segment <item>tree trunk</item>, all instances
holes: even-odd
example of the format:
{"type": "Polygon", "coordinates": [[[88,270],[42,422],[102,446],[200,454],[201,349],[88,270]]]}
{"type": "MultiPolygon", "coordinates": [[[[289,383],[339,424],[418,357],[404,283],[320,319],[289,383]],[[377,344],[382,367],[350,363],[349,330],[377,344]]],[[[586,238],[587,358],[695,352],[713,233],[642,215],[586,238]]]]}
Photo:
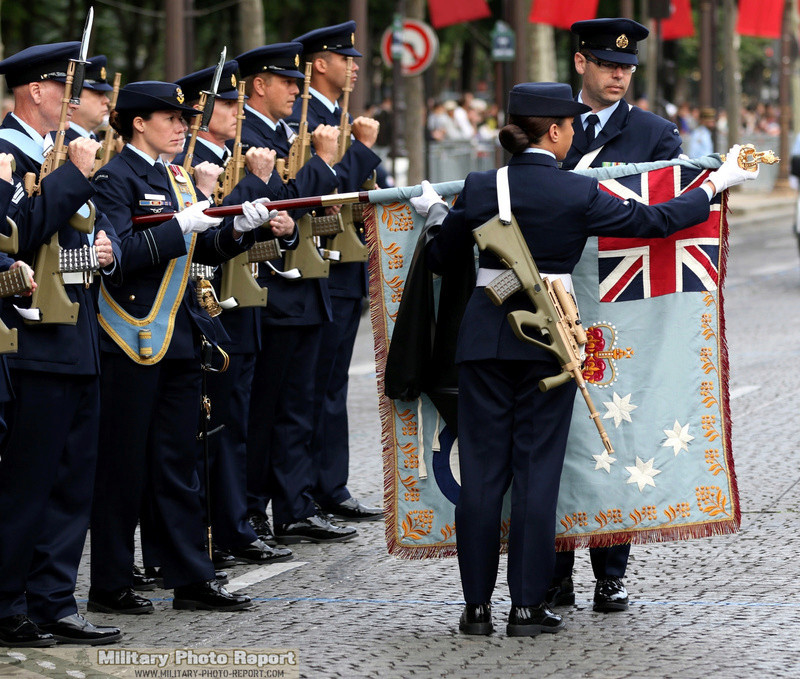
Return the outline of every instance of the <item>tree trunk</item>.
{"type": "Polygon", "coordinates": [[[240,0],[239,8],[241,46],[241,53],[262,46],[266,42],[264,26],[264,17],[263,6],[261,0],[240,0]]]}

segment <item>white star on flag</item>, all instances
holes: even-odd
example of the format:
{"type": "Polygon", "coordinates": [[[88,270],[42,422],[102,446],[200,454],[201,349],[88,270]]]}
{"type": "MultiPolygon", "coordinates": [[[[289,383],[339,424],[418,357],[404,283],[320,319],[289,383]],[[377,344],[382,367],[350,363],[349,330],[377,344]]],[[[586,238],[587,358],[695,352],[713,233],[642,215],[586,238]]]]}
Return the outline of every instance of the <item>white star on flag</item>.
{"type": "Polygon", "coordinates": [[[616,458],[610,456],[607,450],[605,450],[599,455],[594,455],[592,456],[596,462],[595,470],[604,469],[608,473],[610,473],[610,465],[616,461],[616,458]]]}
{"type": "Polygon", "coordinates": [[[688,443],[696,437],[688,434],[689,423],[682,427],[676,419],[672,430],[663,430],[667,437],[666,441],[662,445],[662,447],[672,447],[675,457],[682,449],[688,451],[688,443]]]}
{"type": "Polygon", "coordinates": [[[629,413],[639,407],[630,403],[631,393],[621,399],[617,393],[613,393],[613,402],[603,402],[609,411],[604,415],[604,419],[614,418],[615,427],[619,427],[622,421],[632,422],[631,418],[629,413]]]}
{"type": "Polygon", "coordinates": [[[645,463],[637,456],[636,459],[636,466],[625,468],[631,475],[627,482],[628,484],[637,483],[641,493],[646,485],[655,487],[654,476],[661,473],[661,470],[653,469],[654,457],[645,463]]]}

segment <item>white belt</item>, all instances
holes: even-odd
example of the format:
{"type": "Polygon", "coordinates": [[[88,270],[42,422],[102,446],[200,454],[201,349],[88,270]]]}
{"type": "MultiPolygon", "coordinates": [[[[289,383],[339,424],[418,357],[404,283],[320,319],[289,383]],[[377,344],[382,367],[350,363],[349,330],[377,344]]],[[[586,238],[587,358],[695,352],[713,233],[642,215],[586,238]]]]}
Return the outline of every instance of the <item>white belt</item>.
{"type": "MultiPolygon", "coordinates": [[[[493,269],[480,267],[477,273],[476,287],[484,287],[488,285],[498,276],[504,273],[504,269],[493,269]]],[[[569,293],[574,295],[574,292],[571,274],[563,274],[541,273],[542,278],[546,278],[551,281],[561,280],[564,287],[569,293]]]]}

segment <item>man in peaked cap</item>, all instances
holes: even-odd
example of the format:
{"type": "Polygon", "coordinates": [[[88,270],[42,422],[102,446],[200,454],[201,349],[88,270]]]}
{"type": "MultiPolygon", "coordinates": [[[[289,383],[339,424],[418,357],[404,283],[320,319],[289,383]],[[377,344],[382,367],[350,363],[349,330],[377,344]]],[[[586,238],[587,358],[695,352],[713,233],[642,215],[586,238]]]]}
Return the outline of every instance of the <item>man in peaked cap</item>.
{"type": "MultiPolygon", "coordinates": [[[[269,545],[261,540],[247,520],[246,485],[248,422],[251,387],[256,356],[261,343],[260,308],[237,308],[225,310],[221,320],[231,340],[221,345],[231,359],[228,369],[221,373],[211,373],[208,377],[208,392],[213,408],[210,430],[221,424],[225,427],[208,441],[212,468],[211,487],[204,490],[211,495],[213,537],[216,549],[214,557],[217,567],[239,563],[265,564],[290,559],[292,554],[290,550],[269,545]]],[[[238,63],[232,59],[224,64],[208,132],[199,131],[193,162],[207,161],[223,166],[231,151],[224,145],[235,137],[238,105],[238,63]]],[[[244,155],[248,172],[225,199],[224,203],[237,204],[269,195],[268,183],[273,175],[275,151],[251,146],[244,155]]],[[[189,101],[198,108],[201,92],[209,90],[215,70],[212,66],[177,80],[189,101]]],[[[276,219],[273,230],[263,229],[258,233],[271,237],[284,234],[290,239],[287,245],[294,240],[294,223],[285,211],[276,219]]],[[[184,163],[185,151],[174,159],[176,164],[184,163]]],[[[213,281],[219,292],[219,279],[222,274],[219,270],[213,281]]]]}
{"type": "MultiPolygon", "coordinates": [[[[89,58],[86,68],[80,105],[72,114],[69,127],[65,134],[65,145],[79,137],[85,137],[97,140],[96,130],[103,124],[109,113],[109,101],[107,93],[113,91],[113,87],[107,82],[106,75],[107,58],[104,54],[89,58]]],[[[53,144],[54,131],[45,138],[45,151],[53,144]]]]}
{"type": "MultiPolygon", "coordinates": [[[[323,338],[316,378],[315,419],[316,423],[312,448],[317,476],[313,491],[316,499],[325,510],[342,518],[360,521],[381,519],[381,508],[366,506],[352,496],[347,486],[349,471],[349,434],[347,424],[347,406],[348,372],[360,318],[362,299],[367,296],[367,272],[365,263],[349,263],[332,263],[328,284],[332,300],[333,319],[323,325],[323,338]]],[[[337,103],[346,84],[346,65],[348,57],[362,57],[354,47],[356,25],[353,20],[344,23],[314,30],[295,39],[303,44],[304,60],[312,64],[310,99],[308,107],[308,129],[312,130],[319,124],[339,125],[341,115],[337,103]]],[[[377,139],[378,122],[370,118],[361,116],[352,121],[352,143],[336,167],[340,192],[358,191],[379,165],[381,159],[371,150],[377,139]]],[[[288,122],[295,130],[299,126],[302,104],[298,101],[288,122]]],[[[353,61],[353,83],[357,79],[358,65],[353,61]]]]}
{"type": "MultiPolygon", "coordinates": [[[[258,283],[270,290],[267,308],[259,309],[263,343],[257,355],[254,371],[247,444],[247,500],[249,521],[261,540],[275,542],[276,538],[265,514],[270,501],[275,522],[294,526],[291,541],[335,542],[353,538],[357,532],[353,528],[335,525],[318,511],[310,492],[314,478],[310,446],[313,428],[314,373],[320,348],[322,323],[331,317],[327,282],[320,279],[285,279],[281,262],[260,263],[258,283]],[[276,371],[275,356],[281,356],[282,369],[276,371]]],[[[245,143],[273,148],[279,158],[288,156],[294,133],[281,119],[290,114],[299,90],[297,79],[304,76],[300,71],[302,45],[296,41],[259,47],[237,57],[249,99],[245,109],[242,139],[245,143]]],[[[336,154],[338,129],[324,124],[312,132],[311,141],[316,153],[298,172],[295,178],[284,185],[276,173],[269,185],[270,197],[310,196],[332,193],[338,185],[336,173],[331,166],[336,154]]]]}
{"type": "Polygon", "coordinates": [[[618,18],[607,18],[576,22],[571,29],[578,39],[578,50],[574,56],[575,69],[582,77],[582,87],[578,100],[592,107],[592,111],[575,119],[575,136],[572,148],[562,164],[562,168],[589,167],[676,158],[681,152],[681,137],[675,125],[654,114],[630,105],[624,98],[638,63],[638,42],[645,39],[649,33],[645,27],[630,19],[618,18]]]}
{"type": "MultiPolygon", "coordinates": [[[[79,308],[75,325],[26,325],[13,305],[25,306],[20,298],[6,300],[1,313],[6,324],[17,328],[20,349],[8,360],[15,397],[9,412],[10,429],[0,452],[0,573],[0,646],[48,646],[54,643],[104,644],[122,638],[118,628],[95,626],[78,613],[74,595],[75,581],[89,522],[99,423],[99,361],[97,311],[92,292],[80,282],[65,283],[66,294],[79,308]]],[[[61,248],[77,249],[94,244],[108,282],[117,283],[119,243],[109,221],[98,210],[93,239],[69,226],[68,220],[95,192],[88,179],[99,143],[82,137],[69,143],[67,161],[42,181],[41,194],[27,197],[21,182],[24,172],[40,173],[44,134],[58,127],[68,62],[79,57],[79,42],[33,46],[1,62],[0,69],[15,97],[15,108],[0,125],[0,150],[14,154],[17,165],[16,190],[9,213],[19,226],[19,258],[31,263],[37,250],[57,232],[61,248]]]]}
{"type": "MultiPolygon", "coordinates": [[[[563,169],[580,169],[627,163],[674,159],[682,153],[680,133],[674,124],[652,113],[631,105],[624,99],[638,62],[638,43],[649,35],[649,31],[639,23],[625,18],[604,18],[573,23],[571,30],[578,38],[578,50],[574,56],[575,69],[582,77],[582,88],[577,100],[591,106],[591,111],[575,117],[573,143],[562,165],[563,169]]],[[[630,545],[618,545],[607,548],[590,548],[590,556],[596,581],[594,611],[609,612],[627,610],[629,601],[622,579],[625,575],[630,545]]],[[[570,605],[576,600],[571,577],[575,552],[557,552],[555,574],[547,597],[551,605],[570,605]]]]}

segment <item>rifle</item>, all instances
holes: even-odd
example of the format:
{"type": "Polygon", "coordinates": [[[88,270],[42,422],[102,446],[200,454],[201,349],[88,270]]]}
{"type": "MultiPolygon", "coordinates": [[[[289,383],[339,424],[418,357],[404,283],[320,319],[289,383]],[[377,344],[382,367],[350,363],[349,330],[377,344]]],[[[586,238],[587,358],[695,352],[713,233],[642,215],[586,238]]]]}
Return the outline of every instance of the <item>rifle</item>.
{"type": "MultiPolygon", "coordinates": [[[[6,297],[30,291],[31,287],[29,278],[22,269],[18,268],[0,273],[0,298],[6,297]]],[[[17,336],[17,328],[9,328],[0,320],[0,354],[11,353],[18,351],[17,336]]],[[[11,232],[8,236],[0,234],[0,251],[10,254],[15,254],[18,250],[18,233],[17,226],[13,219],[7,216],[6,219],[11,232]]],[[[15,163],[12,159],[12,171],[15,171],[15,163]]]]}
{"type": "Polygon", "coordinates": [[[220,54],[220,58],[215,70],[210,90],[200,92],[199,105],[202,111],[201,115],[194,115],[193,122],[190,130],[189,143],[186,155],[183,162],[183,167],[189,174],[194,175],[194,170],[192,162],[199,131],[207,132],[210,121],[213,114],[215,102],[219,84],[226,58],[227,49],[225,46],[220,54]]]}
{"type": "MultiPolygon", "coordinates": [[[[342,263],[367,261],[369,255],[367,247],[361,240],[356,230],[352,205],[343,205],[338,217],[342,228],[337,234],[328,239],[328,250],[339,253],[338,263],[342,263]]],[[[347,56],[345,85],[343,89],[343,95],[339,127],[340,131],[337,150],[336,162],[340,162],[351,144],[351,126],[349,112],[349,100],[352,89],[352,70],[353,58],[347,56]]]]}
{"type": "Polygon", "coordinates": [[[481,251],[488,250],[497,256],[508,268],[485,288],[487,296],[498,306],[517,291],[523,291],[534,305],[535,311],[518,310],[508,313],[508,319],[514,333],[520,340],[533,344],[550,352],[557,358],[562,368],[562,373],[540,380],[539,387],[543,392],[575,379],[606,449],[610,455],[614,452],[607,434],[586,387],[581,370],[582,363],[581,350],[587,340],[573,298],[557,278],[553,283],[542,278],[516,222],[512,214],[510,221],[503,221],[498,215],[474,230],[473,235],[481,251]],[[541,337],[541,341],[525,333],[527,327],[534,328],[541,337]]]}
{"type": "MultiPolygon", "coordinates": [[[[221,296],[223,300],[234,299],[240,307],[267,306],[268,290],[260,286],[256,280],[257,265],[254,269],[248,256],[252,249],[222,264],[221,296]]],[[[213,195],[215,204],[220,205],[242,178],[245,172],[245,164],[241,138],[244,115],[245,81],[238,81],[237,121],[232,154],[226,164],[224,173],[220,177],[213,195]]]]}
{"type": "MultiPolygon", "coordinates": [[[[38,320],[24,319],[27,324],[49,323],[73,325],[77,322],[79,303],[70,301],[64,288],[63,271],[60,267],[62,256],[57,232],[51,238],[49,242],[40,246],[35,258],[34,276],[38,285],[32,294],[31,309],[39,309],[38,320]]],[[[25,188],[29,196],[41,194],[42,183],[46,176],[63,165],[67,159],[67,148],[65,144],[65,134],[68,127],[69,104],[79,104],[85,75],[86,60],[93,21],[93,8],[89,9],[84,30],[78,60],[70,60],[67,72],[58,130],[55,136],[54,145],[45,158],[37,179],[34,173],[27,173],[24,178],[25,188]]],[[[95,206],[90,200],[70,218],[69,224],[81,233],[90,234],[94,230],[95,206]]],[[[82,269],[84,283],[88,285],[95,270],[99,269],[96,253],[85,261],[87,268],[82,269]]]]}
{"type": "MultiPolygon", "coordinates": [[[[98,153],[98,158],[91,172],[90,179],[102,167],[108,163],[116,152],[117,141],[120,134],[109,125],[98,153]]],[[[121,81],[121,73],[117,72],[114,79],[112,95],[109,108],[109,117],[116,107],[121,81]]]]}
{"type": "MultiPolygon", "coordinates": [[[[298,243],[296,248],[285,253],[284,262],[284,270],[298,270],[302,278],[328,278],[331,263],[326,259],[335,259],[335,254],[324,250],[320,253],[320,238],[331,233],[330,229],[335,228],[337,233],[340,229],[338,215],[333,215],[334,219],[324,222],[314,223],[315,214],[305,214],[297,221],[298,243]]],[[[306,62],[301,112],[298,132],[293,141],[286,159],[276,159],[276,169],[284,182],[295,179],[299,171],[311,157],[310,136],[308,129],[308,103],[311,97],[309,92],[312,70],[312,62],[306,62]]]]}

